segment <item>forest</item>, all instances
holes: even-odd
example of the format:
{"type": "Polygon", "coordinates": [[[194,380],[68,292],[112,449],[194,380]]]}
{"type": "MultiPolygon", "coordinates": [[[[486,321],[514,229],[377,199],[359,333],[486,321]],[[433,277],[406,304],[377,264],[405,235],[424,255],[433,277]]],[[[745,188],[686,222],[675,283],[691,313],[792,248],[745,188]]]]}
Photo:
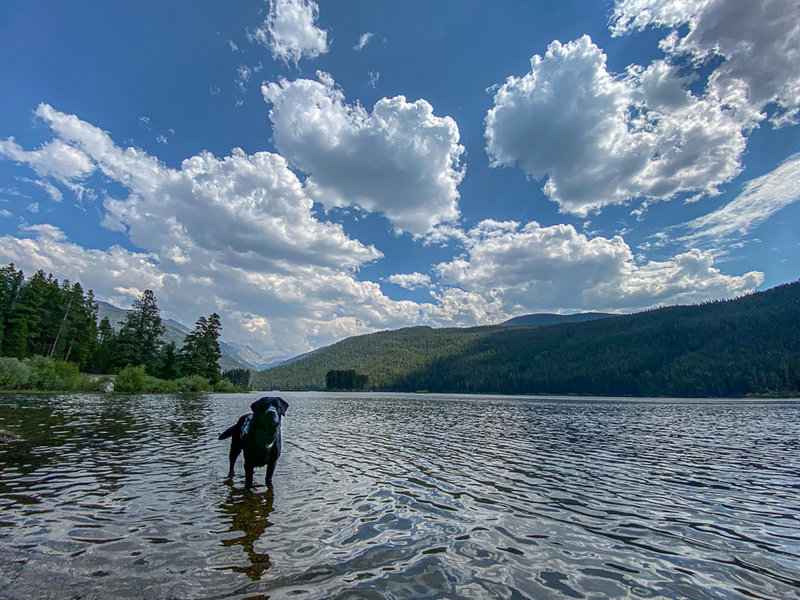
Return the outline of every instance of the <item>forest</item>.
{"type": "Polygon", "coordinates": [[[355,370],[329,370],[326,375],[326,390],[331,391],[355,391],[367,389],[369,382],[368,376],[362,374],[358,374],[355,370]]]}
{"type": "Polygon", "coordinates": [[[367,376],[372,390],[463,393],[568,394],[629,396],[720,397],[800,393],[800,281],[735,299],[688,306],[673,306],[585,322],[529,327],[497,326],[437,329],[416,327],[352,337],[318,351],[298,361],[254,374],[252,385],[267,389],[325,389],[328,370],[354,370],[367,376]]]}
{"type": "MultiPolygon", "coordinates": [[[[106,317],[98,323],[98,308],[92,290],[85,291],[79,282],[61,281],[40,269],[28,278],[12,264],[0,268],[0,389],[90,389],[96,379],[86,374],[115,374],[119,391],[190,390],[217,388],[221,380],[219,337],[222,329],[219,314],[198,318],[194,330],[187,335],[180,348],[161,339],[164,329],[155,295],[151,290],[145,290],[134,302],[116,331],[106,317]]],[[[244,378],[241,373],[235,373],[236,385],[228,377],[221,387],[239,387],[244,378]]]]}

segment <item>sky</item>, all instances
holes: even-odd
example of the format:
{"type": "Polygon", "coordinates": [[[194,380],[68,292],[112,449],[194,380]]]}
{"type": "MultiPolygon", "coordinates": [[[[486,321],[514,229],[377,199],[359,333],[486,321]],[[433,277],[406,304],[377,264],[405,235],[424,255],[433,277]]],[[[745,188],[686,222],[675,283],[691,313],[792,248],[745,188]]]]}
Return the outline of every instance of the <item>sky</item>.
{"type": "Polygon", "coordinates": [[[129,1],[6,0],[0,8],[0,259],[31,274],[40,269],[92,289],[98,299],[125,308],[145,289],[154,290],[163,316],[192,326],[200,315],[221,314],[224,340],[253,347],[266,361],[294,356],[353,335],[414,325],[442,327],[493,324],[530,312],[625,312],[739,296],[800,278],[800,0],[416,1],[351,0],[129,1]]]}

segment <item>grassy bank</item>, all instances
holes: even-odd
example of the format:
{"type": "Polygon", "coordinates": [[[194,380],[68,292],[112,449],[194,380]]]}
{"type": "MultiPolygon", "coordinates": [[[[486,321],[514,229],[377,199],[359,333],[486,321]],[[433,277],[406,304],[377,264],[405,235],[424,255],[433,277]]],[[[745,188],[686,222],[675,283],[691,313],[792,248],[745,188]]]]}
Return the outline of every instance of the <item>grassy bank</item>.
{"type": "Polygon", "coordinates": [[[128,366],[122,369],[115,375],[92,375],[80,372],[76,364],[41,356],[35,356],[21,360],[11,357],[0,357],[0,391],[31,392],[100,392],[103,384],[110,381],[114,383],[114,391],[120,393],[172,393],[195,392],[219,392],[228,393],[249,391],[249,389],[239,387],[225,378],[214,384],[206,377],[194,376],[168,380],[161,379],[148,375],[142,366],[128,366]]]}

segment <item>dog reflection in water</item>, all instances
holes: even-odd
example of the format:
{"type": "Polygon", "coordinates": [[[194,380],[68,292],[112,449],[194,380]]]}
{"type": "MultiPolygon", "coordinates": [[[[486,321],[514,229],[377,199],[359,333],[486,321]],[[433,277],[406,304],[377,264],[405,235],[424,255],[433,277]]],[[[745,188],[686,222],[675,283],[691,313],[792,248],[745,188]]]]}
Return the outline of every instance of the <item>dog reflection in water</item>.
{"type": "Polygon", "coordinates": [[[244,573],[253,581],[258,581],[271,566],[269,553],[260,553],[255,550],[255,544],[264,536],[266,529],[274,524],[268,519],[273,510],[273,492],[269,490],[263,494],[255,494],[240,490],[232,490],[220,508],[222,513],[230,519],[229,532],[242,534],[237,537],[222,540],[222,545],[227,547],[240,546],[247,555],[247,564],[227,567],[234,572],[244,573]]]}
{"type": "Polygon", "coordinates": [[[259,399],[251,404],[252,413],[242,415],[236,423],[220,434],[219,439],[231,438],[229,457],[230,463],[228,477],[234,477],[234,466],[239,454],[243,453],[247,489],[253,486],[254,468],[263,466],[267,467],[265,485],[270,485],[277,461],[281,452],[281,420],[288,407],[288,403],[280,397],[271,397],[267,396],[259,399]]]}

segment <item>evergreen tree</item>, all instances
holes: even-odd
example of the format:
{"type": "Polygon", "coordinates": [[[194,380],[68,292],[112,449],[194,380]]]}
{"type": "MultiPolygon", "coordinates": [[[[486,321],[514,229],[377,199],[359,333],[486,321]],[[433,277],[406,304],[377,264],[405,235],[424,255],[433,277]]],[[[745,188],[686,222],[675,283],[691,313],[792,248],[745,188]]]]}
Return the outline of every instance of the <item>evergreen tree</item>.
{"type": "Polygon", "coordinates": [[[186,336],[184,343],[180,351],[182,370],[185,375],[199,375],[207,378],[213,383],[217,383],[220,378],[220,372],[219,361],[221,357],[221,353],[218,340],[222,329],[219,314],[213,313],[208,318],[200,316],[196,322],[194,330],[186,336]]]}
{"type": "Polygon", "coordinates": [[[97,305],[94,299],[94,295],[91,290],[85,295],[81,283],[75,283],[71,290],[71,304],[64,323],[64,330],[62,336],[63,360],[77,363],[82,370],[88,365],[95,352],[98,340],[97,329],[97,305]]]}
{"type": "Polygon", "coordinates": [[[220,316],[215,312],[209,316],[204,338],[207,349],[207,370],[208,376],[212,383],[217,383],[220,378],[220,369],[219,362],[222,356],[219,341],[222,330],[220,316]]]}
{"type": "Polygon", "coordinates": [[[175,379],[179,377],[180,362],[178,352],[174,341],[164,344],[159,355],[155,372],[155,376],[162,379],[169,380],[175,379]]]}
{"type": "Polygon", "coordinates": [[[60,288],[60,298],[57,303],[53,298],[53,310],[48,319],[50,323],[47,335],[53,337],[48,356],[61,360],[74,362],[82,368],[89,363],[97,343],[97,306],[91,291],[85,296],[80,282],[70,286],[66,279],[60,288]],[[63,306],[63,313],[58,319],[58,310],[63,306]],[[58,325],[54,336],[51,330],[58,325]]]}
{"type": "Polygon", "coordinates": [[[0,347],[5,355],[22,358],[39,355],[76,363],[80,368],[87,364],[96,344],[96,315],[97,307],[92,293],[85,295],[79,282],[73,285],[66,279],[60,285],[58,280],[40,270],[26,281],[21,270],[17,271],[12,263],[0,269],[0,347]]]}
{"type": "Polygon", "coordinates": [[[186,336],[180,351],[181,372],[185,375],[198,375],[202,373],[204,364],[203,349],[203,333],[207,326],[207,319],[201,315],[196,322],[194,330],[186,336]]]}
{"type": "Polygon", "coordinates": [[[235,385],[241,388],[249,388],[251,374],[250,370],[245,368],[238,368],[224,371],[222,374],[222,378],[230,381],[235,385]]]}
{"type": "Polygon", "coordinates": [[[114,358],[115,366],[135,365],[143,365],[148,373],[153,373],[162,344],[160,337],[165,330],[154,293],[150,290],[146,290],[132,304],[131,310],[127,313],[117,336],[116,351],[114,358]]]}
{"type": "Polygon", "coordinates": [[[19,298],[24,279],[24,275],[22,270],[17,271],[13,263],[0,268],[0,348],[3,348],[3,341],[6,329],[10,326],[10,318],[13,311],[19,298]]]}
{"type": "Polygon", "coordinates": [[[91,366],[91,370],[97,373],[107,373],[112,370],[114,357],[116,354],[116,346],[117,336],[107,317],[104,317],[97,327],[97,338],[94,352],[90,362],[91,366]]]}
{"type": "Polygon", "coordinates": [[[61,285],[51,273],[44,277],[44,271],[39,271],[28,281],[28,285],[33,285],[37,287],[36,291],[40,296],[42,301],[38,318],[38,325],[29,329],[28,352],[35,355],[52,356],[60,325],[68,305],[70,284],[66,279],[61,285]]]}
{"type": "Polygon", "coordinates": [[[49,282],[43,271],[39,270],[31,277],[21,285],[18,297],[13,309],[8,317],[3,343],[3,354],[19,358],[24,358],[34,354],[44,354],[44,350],[41,346],[43,316],[48,287],[52,282],[52,275],[49,282]]]}

